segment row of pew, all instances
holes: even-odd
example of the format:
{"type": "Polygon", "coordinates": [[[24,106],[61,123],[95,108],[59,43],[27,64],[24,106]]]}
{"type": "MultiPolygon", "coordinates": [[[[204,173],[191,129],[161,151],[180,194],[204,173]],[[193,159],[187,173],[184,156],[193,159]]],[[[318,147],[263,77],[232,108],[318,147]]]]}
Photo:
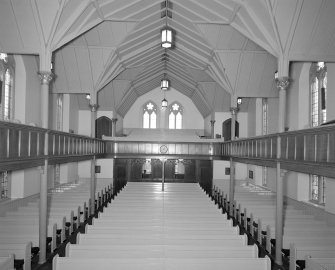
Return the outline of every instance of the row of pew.
{"type": "MultiPolygon", "coordinates": [[[[91,215],[89,207],[90,203],[90,186],[89,182],[80,182],[76,183],[63,184],[56,188],[50,190],[48,194],[47,223],[47,244],[48,242],[47,253],[52,254],[80,225],[91,215]]],[[[15,258],[15,266],[25,270],[31,270],[32,258],[37,256],[39,251],[39,199],[38,199],[14,210],[6,212],[0,219],[0,256],[15,258]]],[[[107,201],[112,191],[111,187],[104,181],[98,181],[96,188],[96,208],[98,208],[107,201]]],[[[0,269],[7,269],[1,267],[0,269]]]]}
{"type": "Polygon", "coordinates": [[[186,269],[230,269],[271,270],[271,264],[269,257],[259,258],[257,245],[248,245],[248,239],[245,234],[241,235],[238,226],[233,226],[232,220],[227,220],[227,215],[222,213],[205,194],[197,183],[165,183],[163,192],[161,183],[128,182],[122,190],[97,218],[93,219],[92,224],[85,227],[85,233],[77,234],[76,244],[66,244],[66,257],[55,256],[53,260],[53,270],[92,269],[108,269],[112,267],[116,270],[121,269],[186,269]]]}
{"type": "MultiPolygon", "coordinates": [[[[289,270],[303,269],[306,265],[306,257],[323,258],[335,258],[335,228],[326,224],[326,222],[317,219],[312,215],[307,214],[293,206],[285,204],[283,211],[283,254],[284,262],[288,262],[289,270]]],[[[275,241],[276,200],[275,193],[250,185],[240,185],[235,187],[235,193],[234,202],[230,203],[221,191],[214,187],[214,195],[215,199],[228,213],[232,213],[232,217],[262,246],[267,250],[269,254],[274,254],[276,239],[275,241]]]]}
{"type": "Polygon", "coordinates": [[[0,256],[0,269],[3,270],[12,270],[16,269],[14,267],[14,256],[11,254],[10,254],[6,256],[0,256]]]}

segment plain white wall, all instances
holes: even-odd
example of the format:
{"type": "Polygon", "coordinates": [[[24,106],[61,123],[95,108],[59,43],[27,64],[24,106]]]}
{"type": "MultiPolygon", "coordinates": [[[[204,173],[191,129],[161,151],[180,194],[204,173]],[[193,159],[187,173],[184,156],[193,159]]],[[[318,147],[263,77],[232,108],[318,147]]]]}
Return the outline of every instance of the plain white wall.
{"type": "Polygon", "coordinates": [[[87,110],[79,110],[78,115],[78,134],[91,137],[91,112],[87,110]]]}
{"type": "MultiPolygon", "coordinates": [[[[36,56],[25,55],[21,56],[17,55],[15,58],[15,73],[14,84],[15,88],[14,97],[15,101],[14,106],[14,118],[18,120],[23,124],[28,124],[33,123],[41,127],[41,117],[40,94],[41,89],[38,74],[38,68],[36,58],[36,56]],[[31,105],[35,103],[35,107],[31,105]]],[[[21,170],[11,172],[9,183],[9,196],[12,198],[21,198],[39,193],[40,187],[40,178],[41,176],[39,168],[33,168],[29,169],[21,170]]],[[[50,186],[49,181],[47,186],[50,186]]]]}

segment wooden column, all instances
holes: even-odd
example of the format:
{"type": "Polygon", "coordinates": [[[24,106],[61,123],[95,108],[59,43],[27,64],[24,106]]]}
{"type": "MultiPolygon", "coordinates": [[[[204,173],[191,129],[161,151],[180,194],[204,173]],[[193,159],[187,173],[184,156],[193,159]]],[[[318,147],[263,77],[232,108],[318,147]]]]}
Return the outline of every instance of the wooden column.
{"type": "Polygon", "coordinates": [[[164,191],[165,179],[165,165],[166,159],[164,158],[161,159],[162,165],[162,191],[164,191]]]}
{"type": "Polygon", "coordinates": [[[112,118],[112,137],[115,137],[116,135],[116,123],[118,119],[116,118],[112,118]]]}
{"type": "MultiPolygon", "coordinates": [[[[91,211],[91,215],[94,215],[95,209],[95,199],[96,179],[96,172],[95,174],[96,159],[95,155],[94,155],[91,161],[91,172],[90,191],[91,204],[90,207],[91,211]]],[[[93,100],[91,100],[89,106],[91,110],[91,137],[94,138],[95,138],[95,123],[97,112],[98,105],[94,103],[93,104],[93,100]]],[[[96,152],[95,146],[93,149],[93,152],[96,152]]]]}
{"type": "Polygon", "coordinates": [[[131,159],[127,159],[126,172],[126,180],[128,183],[131,179],[132,171],[132,161],[131,159]]]}
{"type": "MultiPolygon", "coordinates": [[[[283,178],[281,172],[281,166],[280,162],[281,154],[281,140],[279,135],[277,138],[277,153],[276,176],[276,236],[275,234],[276,242],[276,256],[275,260],[277,264],[282,265],[282,257],[283,233],[283,178]]],[[[289,77],[281,77],[276,79],[277,87],[279,91],[279,102],[278,125],[278,133],[284,132],[285,127],[286,107],[286,91],[289,85],[289,77]]]]}
{"type": "MultiPolygon", "coordinates": [[[[229,193],[230,209],[230,213],[232,216],[232,208],[233,210],[232,204],[234,200],[234,196],[235,180],[235,165],[231,156],[230,161],[230,178],[229,193]]],[[[231,114],[231,139],[232,141],[235,140],[236,135],[235,132],[235,128],[236,116],[239,109],[238,107],[232,107],[230,108],[231,114]]]]}
{"type": "MultiPolygon", "coordinates": [[[[45,133],[44,152],[45,158],[40,181],[40,193],[39,216],[39,246],[40,250],[39,255],[39,264],[43,264],[46,260],[46,255],[47,245],[46,241],[47,237],[47,210],[48,176],[48,133],[45,133]]],[[[49,126],[49,84],[53,77],[53,74],[49,71],[44,71],[39,73],[39,77],[41,82],[41,105],[42,127],[48,130],[49,126]]]]}
{"type": "Polygon", "coordinates": [[[213,140],[215,136],[214,131],[215,120],[210,120],[211,128],[211,137],[213,140]]]}

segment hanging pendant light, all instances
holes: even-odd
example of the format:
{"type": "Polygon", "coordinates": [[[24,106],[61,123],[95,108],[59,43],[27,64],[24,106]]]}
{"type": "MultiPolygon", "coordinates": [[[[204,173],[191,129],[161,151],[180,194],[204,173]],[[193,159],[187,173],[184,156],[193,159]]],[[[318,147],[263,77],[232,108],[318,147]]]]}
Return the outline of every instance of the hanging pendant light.
{"type": "Polygon", "coordinates": [[[172,47],[173,37],[172,33],[172,29],[167,26],[165,26],[161,31],[161,46],[164,48],[170,48],[172,47]]]}
{"type": "Polygon", "coordinates": [[[162,104],[161,105],[163,109],[166,108],[167,108],[168,104],[168,102],[165,98],[165,96],[163,100],[162,99],[162,104]]]}
{"type": "Polygon", "coordinates": [[[168,102],[166,98],[165,97],[165,90],[164,92],[164,97],[161,103],[161,105],[162,109],[163,109],[167,108],[168,104],[168,102]]]}
{"type": "Polygon", "coordinates": [[[165,78],[164,77],[161,81],[161,90],[165,91],[168,90],[169,86],[169,80],[165,78]]]}
{"type": "Polygon", "coordinates": [[[161,31],[161,46],[164,48],[171,48],[173,43],[173,32],[171,28],[169,27],[168,26],[168,15],[169,17],[168,7],[169,5],[168,0],[166,0],[165,5],[166,8],[165,13],[166,22],[165,26],[161,31]]]}

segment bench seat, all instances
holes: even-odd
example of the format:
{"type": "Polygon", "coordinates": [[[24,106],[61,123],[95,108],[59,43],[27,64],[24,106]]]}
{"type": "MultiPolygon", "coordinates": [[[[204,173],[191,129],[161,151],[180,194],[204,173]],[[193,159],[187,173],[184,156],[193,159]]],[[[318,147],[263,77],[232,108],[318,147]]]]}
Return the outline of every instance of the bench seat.
{"type": "Polygon", "coordinates": [[[129,245],[121,249],[117,246],[113,245],[75,245],[67,243],[65,257],[90,258],[258,258],[258,250],[257,245],[243,246],[236,247],[222,246],[213,248],[207,247],[207,249],[195,249],[191,246],[159,245],[133,246],[129,245]]]}
{"type": "Polygon", "coordinates": [[[24,270],[30,270],[31,268],[31,249],[32,245],[31,241],[26,243],[10,244],[8,243],[4,244],[0,244],[0,256],[8,256],[14,254],[14,259],[17,259],[24,260],[23,269],[24,270]]]}
{"type": "Polygon", "coordinates": [[[7,256],[0,256],[0,269],[3,270],[14,270],[14,255],[10,254],[7,256]]]}
{"type": "Polygon", "coordinates": [[[58,255],[53,258],[53,270],[71,270],[75,269],[88,270],[94,269],[96,270],[109,269],[112,267],[113,270],[127,269],[132,270],[144,270],[142,269],[151,270],[156,269],[167,270],[178,270],[176,269],[191,270],[225,269],[244,270],[246,269],[251,270],[271,270],[271,262],[269,258],[239,258],[209,259],[128,259],[130,258],[122,259],[113,259],[91,258],[79,258],[59,257],[58,255]]]}

